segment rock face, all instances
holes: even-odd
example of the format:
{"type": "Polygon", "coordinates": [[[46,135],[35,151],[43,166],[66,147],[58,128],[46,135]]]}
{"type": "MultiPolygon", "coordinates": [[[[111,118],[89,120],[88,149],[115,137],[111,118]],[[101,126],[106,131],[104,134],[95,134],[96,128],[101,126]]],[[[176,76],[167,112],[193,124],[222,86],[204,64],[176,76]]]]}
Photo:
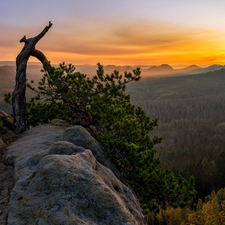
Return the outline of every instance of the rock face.
{"type": "Polygon", "coordinates": [[[0,212],[1,210],[0,217],[0,225],[6,225],[7,218],[8,212],[8,207],[7,207],[9,199],[9,194],[12,189],[14,185],[13,172],[13,167],[11,166],[7,166],[2,163],[0,163],[0,212]]]}
{"type": "Polygon", "coordinates": [[[13,129],[14,125],[14,120],[11,116],[0,110],[0,135],[2,135],[8,132],[8,131],[13,129]]]}
{"type": "Polygon", "coordinates": [[[106,156],[102,148],[98,142],[88,133],[84,127],[80,126],[74,126],[70,128],[69,128],[64,132],[63,136],[63,140],[66,141],[73,143],[76,145],[81,146],[86,149],[90,149],[92,152],[97,161],[99,162],[111,170],[115,174],[117,178],[121,179],[119,171],[116,168],[106,156]]]}
{"type": "Polygon", "coordinates": [[[19,224],[40,224],[44,225],[51,224],[65,224],[108,225],[134,225],[142,225],[147,224],[138,201],[130,189],[121,182],[116,176],[120,176],[113,164],[108,162],[99,144],[84,128],[77,126],[71,127],[58,121],[59,123],[38,126],[27,131],[11,146],[7,148],[4,161],[8,165],[14,165],[14,173],[15,185],[11,193],[9,205],[8,225],[19,224]],[[99,161],[112,168],[113,172],[108,168],[100,163],[99,161]]]}

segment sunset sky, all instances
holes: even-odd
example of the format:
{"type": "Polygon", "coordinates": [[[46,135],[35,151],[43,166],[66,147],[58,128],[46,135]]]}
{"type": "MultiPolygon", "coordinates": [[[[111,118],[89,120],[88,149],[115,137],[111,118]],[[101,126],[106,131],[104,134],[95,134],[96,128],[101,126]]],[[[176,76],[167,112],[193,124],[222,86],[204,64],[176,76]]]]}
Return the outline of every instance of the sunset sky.
{"type": "MultiPolygon", "coordinates": [[[[80,64],[95,64],[100,61],[103,64],[126,65],[152,65],[169,64],[176,68],[194,64],[201,66],[206,66],[214,64],[225,65],[225,0],[219,0],[113,0],[41,0],[37,1],[25,0],[0,0],[0,61],[15,61],[16,56],[21,50],[24,45],[18,42],[25,34],[28,38],[37,35],[48,23],[48,21],[52,21],[53,26],[37,45],[37,48],[44,52],[49,60],[53,63],[58,63],[63,61],[77,65],[80,64]]],[[[30,61],[36,61],[31,56],[30,61]]]]}

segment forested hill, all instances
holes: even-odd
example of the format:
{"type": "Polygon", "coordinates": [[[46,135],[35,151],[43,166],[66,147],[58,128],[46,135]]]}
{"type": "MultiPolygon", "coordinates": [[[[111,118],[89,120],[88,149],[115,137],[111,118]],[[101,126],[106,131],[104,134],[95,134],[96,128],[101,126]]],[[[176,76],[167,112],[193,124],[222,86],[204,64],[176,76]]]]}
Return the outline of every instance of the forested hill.
{"type": "Polygon", "coordinates": [[[225,115],[225,70],[223,69],[218,71],[210,72],[204,74],[175,77],[157,78],[145,78],[137,83],[128,84],[127,91],[131,96],[131,102],[142,107],[150,118],[159,118],[158,122],[159,126],[150,135],[156,134],[163,137],[163,142],[156,147],[158,156],[160,156],[164,166],[170,168],[176,173],[180,173],[187,178],[191,175],[194,175],[196,179],[196,187],[198,191],[198,196],[203,198],[213,190],[218,190],[225,187],[225,115]]]}
{"type": "Polygon", "coordinates": [[[142,78],[140,82],[136,83],[132,83],[127,86],[127,91],[131,96],[132,101],[148,100],[163,99],[185,98],[190,97],[197,97],[209,95],[214,95],[221,94],[225,93],[225,69],[215,71],[196,75],[175,76],[159,78],[156,77],[142,78]]]}

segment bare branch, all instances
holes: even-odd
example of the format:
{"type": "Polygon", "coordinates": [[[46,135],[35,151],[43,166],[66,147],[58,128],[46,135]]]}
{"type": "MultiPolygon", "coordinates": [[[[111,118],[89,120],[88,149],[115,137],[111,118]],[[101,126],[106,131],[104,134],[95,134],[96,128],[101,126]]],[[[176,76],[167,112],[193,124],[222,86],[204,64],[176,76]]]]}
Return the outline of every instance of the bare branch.
{"type": "Polygon", "coordinates": [[[48,61],[45,55],[40,51],[36,49],[34,49],[34,51],[30,54],[35,57],[40,61],[43,63],[44,61],[48,61]]]}
{"type": "Polygon", "coordinates": [[[21,44],[23,42],[28,43],[27,38],[26,40],[26,36],[24,36],[20,41],[21,44]]]}
{"type": "Polygon", "coordinates": [[[35,44],[46,34],[51,27],[52,25],[51,21],[49,21],[49,25],[45,27],[43,31],[38,35],[34,37],[34,41],[37,42],[35,44]]]}
{"type": "Polygon", "coordinates": [[[35,48],[36,43],[47,33],[50,28],[51,28],[52,24],[53,23],[49,22],[49,25],[45,27],[41,33],[36,36],[32,38],[27,39],[25,35],[20,41],[20,43],[24,42],[25,44],[23,48],[16,58],[16,63],[17,67],[16,74],[16,81],[14,90],[12,96],[13,111],[15,126],[15,132],[17,133],[21,133],[28,129],[27,117],[26,108],[26,100],[25,96],[26,90],[26,72],[27,62],[29,58],[31,55],[35,57],[43,63],[43,62],[47,60],[46,56],[40,51],[36,49],[35,48]]]}
{"type": "Polygon", "coordinates": [[[49,25],[45,27],[41,33],[36,36],[32,38],[26,39],[26,36],[23,37],[20,41],[20,43],[25,42],[25,46],[24,47],[20,53],[17,57],[18,60],[23,60],[21,59],[27,58],[28,61],[29,55],[30,57],[32,51],[34,51],[35,47],[35,46],[40,39],[44,36],[51,27],[52,25],[52,24],[49,20],[49,25]]]}

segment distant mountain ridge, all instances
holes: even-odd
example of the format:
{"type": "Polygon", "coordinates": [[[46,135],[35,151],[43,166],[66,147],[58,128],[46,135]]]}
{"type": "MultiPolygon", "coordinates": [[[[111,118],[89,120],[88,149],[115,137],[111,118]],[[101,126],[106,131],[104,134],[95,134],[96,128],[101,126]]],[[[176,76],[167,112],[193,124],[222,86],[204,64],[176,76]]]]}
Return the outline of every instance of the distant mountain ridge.
{"type": "Polygon", "coordinates": [[[196,65],[191,65],[182,69],[179,70],[181,71],[187,71],[196,70],[203,69],[203,68],[196,65]]]}
{"type": "MultiPolygon", "coordinates": [[[[191,65],[187,67],[180,69],[175,69],[171,66],[167,64],[161,64],[163,65],[146,67],[141,67],[142,77],[155,76],[172,76],[191,75],[204,73],[212,71],[219,70],[225,68],[225,66],[215,64],[205,68],[200,67],[196,65],[191,65]]],[[[10,83],[14,83],[16,72],[16,63],[9,61],[0,61],[0,88],[6,84],[10,83]]],[[[27,65],[27,77],[29,81],[34,80],[36,84],[38,83],[43,74],[40,70],[42,69],[42,64],[38,62],[29,62],[27,65]]],[[[109,74],[116,70],[120,72],[120,73],[124,73],[125,71],[130,72],[138,66],[131,66],[127,65],[123,66],[109,65],[105,65],[104,70],[106,74],[109,74]]],[[[97,65],[89,65],[75,65],[77,71],[91,76],[96,74],[97,65]]]]}
{"type": "Polygon", "coordinates": [[[196,65],[191,65],[187,67],[180,69],[172,69],[174,68],[167,64],[163,64],[159,66],[153,66],[146,69],[144,67],[142,70],[142,76],[146,77],[147,76],[160,76],[158,75],[168,76],[168,75],[172,76],[191,75],[204,73],[212,71],[219,70],[225,68],[225,66],[219,65],[212,65],[208,67],[204,68],[200,67],[196,65]]]}
{"type": "MultiPolygon", "coordinates": [[[[221,80],[225,75],[225,67],[220,65],[213,65],[209,67],[205,68],[201,68],[197,66],[193,65],[179,70],[173,69],[170,65],[164,64],[160,66],[147,67],[141,68],[142,74],[141,72],[142,77],[141,81],[145,82],[145,79],[150,79],[156,80],[171,78],[170,80],[177,81],[181,79],[186,79],[187,81],[195,77],[199,77],[200,80],[206,77],[208,77],[213,80],[218,76],[222,77],[221,80]],[[155,74],[157,70],[158,75],[155,74]]],[[[15,85],[16,67],[15,65],[7,66],[9,65],[0,66],[0,103],[1,107],[0,109],[8,113],[12,113],[11,106],[3,102],[5,92],[6,93],[10,92],[12,93],[15,85]]],[[[28,65],[27,72],[27,78],[29,83],[32,79],[34,82],[33,86],[38,86],[38,83],[44,74],[40,71],[42,67],[41,63],[34,65],[28,65]]],[[[96,74],[97,66],[89,65],[80,65],[76,67],[76,71],[86,74],[90,76],[96,74]]],[[[125,70],[129,72],[136,67],[124,66],[120,66],[110,65],[104,67],[105,73],[111,74],[115,69],[120,71],[121,75],[125,70]]],[[[27,89],[26,96],[28,100],[36,94],[29,89],[27,89]]],[[[210,81],[209,84],[211,85],[213,81],[210,81]]],[[[150,91],[148,97],[151,96],[150,91]]],[[[146,89],[141,88],[142,91],[146,89]]],[[[223,81],[218,81],[219,83],[223,81]]],[[[183,86],[182,89],[183,92],[183,86]]]]}
{"type": "Polygon", "coordinates": [[[141,70],[144,71],[146,73],[157,75],[161,75],[166,74],[175,73],[175,71],[170,65],[166,64],[163,64],[159,66],[153,66],[145,70],[141,70]]]}

